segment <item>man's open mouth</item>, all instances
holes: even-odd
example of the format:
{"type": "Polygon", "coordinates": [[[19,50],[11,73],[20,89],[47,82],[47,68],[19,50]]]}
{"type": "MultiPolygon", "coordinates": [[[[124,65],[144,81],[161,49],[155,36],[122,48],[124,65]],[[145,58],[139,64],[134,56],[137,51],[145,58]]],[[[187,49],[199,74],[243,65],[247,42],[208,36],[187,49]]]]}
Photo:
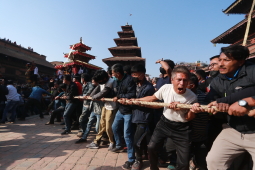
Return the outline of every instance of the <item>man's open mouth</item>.
{"type": "Polygon", "coordinates": [[[178,91],[183,91],[185,89],[183,88],[178,88],[178,91]]]}

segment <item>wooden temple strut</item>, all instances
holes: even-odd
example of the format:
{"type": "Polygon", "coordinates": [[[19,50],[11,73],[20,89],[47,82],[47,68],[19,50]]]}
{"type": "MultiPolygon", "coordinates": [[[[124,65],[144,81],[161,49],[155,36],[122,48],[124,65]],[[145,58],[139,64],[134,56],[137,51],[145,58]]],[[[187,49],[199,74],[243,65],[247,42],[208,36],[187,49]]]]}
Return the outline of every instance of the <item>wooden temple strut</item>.
{"type": "MultiPolygon", "coordinates": [[[[143,105],[152,106],[159,106],[168,107],[169,105],[169,103],[152,102],[139,101],[136,101],[143,105]]],[[[186,109],[190,109],[192,108],[192,104],[177,104],[176,108],[177,106],[177,108],[186,109]]],[[[92,100],[92,98],[90,97],[85,98],[87,99],[81,98],[84,96],[75,96],[74,98],[78,99],[87,100],[92,100]]],[[[207,105],[200,105],[201,109],[202,107],[206,112],[208,108],[207,105]]],[[[111,102],[114,100],[111,98],[105,98],[102,100],[111,102]]],[[[215,111],[220,111],[215,107],[217,106],[213,106],[211,107],[215,109],[215,111]]],[[[118,102],[120,101],[119,99],[118,102]]],[[[134,101],[133,103],[135,103],[134,101]]]]}
{"type": "Polygon", "coordinates": [[[250,12],[248,16],[248,19],[245,33],[243,43],[242,45],[245,46],[247,42],[248,35],[250,27],[251,19],[255,4],[255,0],[253,0],[253,1],[250,12]]]}

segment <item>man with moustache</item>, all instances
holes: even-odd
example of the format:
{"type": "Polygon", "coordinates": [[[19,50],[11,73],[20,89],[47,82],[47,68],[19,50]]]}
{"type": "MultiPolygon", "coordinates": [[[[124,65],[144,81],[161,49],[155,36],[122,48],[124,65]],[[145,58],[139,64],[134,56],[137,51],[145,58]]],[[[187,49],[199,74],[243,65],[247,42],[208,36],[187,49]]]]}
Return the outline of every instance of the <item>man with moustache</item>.
{"type": "MultiPolygon", "coordinates": [[[[227,116],[227,123],[223,125],[223,129],[214,142],[212,147],[206,159],[207,161],[208,169],[215,169],[224,170],[229,168],[235,158],[245,152],[249,152],[252,157],[253,161],[255,160],[255,149],[254,145],[255,139],[255,119],[246,115],[241,115],[236,111],[229,111],[229,114],[225,116],[227,116]]],[[[219,98],[226,97],[231,95],[255,84],[255,65],[246,60],[249,56],[249,48],[239,45],[233,45],[228,47],[222,47],[219,59],[219,69],[220,75],[213,79],[211,83],[211,89],[207,97],[209,100],[213,101],[219,98]]],[[[252,106],[248,105],[251,103],[247,99],[243,99],[236,102],[235,104],[239,106],[238,108],[248,109],[252,106]]],[[[229,105],[222,103],[212,102],[208,107],[215,105],[220,111],[227,112],[229,105]]],[[[208,112],[216,114],[215,109],[209,109],[208,112]]],[[[217,114],[223,114],[222,112],[217,114]]]]}
{"type": "Polygon", "coordinates": [[[184,66],[180,66],[173,69],[171,76],[171,80],[172,84],[167,84],[161,87],[154,95],[141,98],[135,100],[134,104],[137,103],[139,104],[139,101],[144,101],[151,102],[159,100],[164,100],[165,103],[170,103],[169,108],[165,107],[164,108],[163,114],[154,131],[148,146],[148,150],[151,170],[159,170],[157,165],[158,161],[158,151],[160,147],[163,143],[166,138],[170,138],[174,143],[177,154],[177,163],[176,170],[185,170],[189,169],[189,156],[190,147],[189,149],[190,138],[190,134],[191,130],[189,122],[191,120],[195,117],[194,110],[182,110],[175,107],[179,103],[183,103],[188,104],[197,102],[197,97],[190,89],[186,89],[190,78],[190,73],[188,69],[184,66]]]}

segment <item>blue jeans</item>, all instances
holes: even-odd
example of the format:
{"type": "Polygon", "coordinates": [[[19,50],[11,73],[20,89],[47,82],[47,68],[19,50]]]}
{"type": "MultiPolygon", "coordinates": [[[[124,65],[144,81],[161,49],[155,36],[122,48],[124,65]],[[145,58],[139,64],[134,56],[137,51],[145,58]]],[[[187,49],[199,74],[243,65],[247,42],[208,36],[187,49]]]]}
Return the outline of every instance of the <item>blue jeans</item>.
{"type": "Polygon", "coordinates": [[[9,112],[12,113],[11,117],[11,121],[14,122],[16,118],[16,109],[19,104],[19,101],[8,101],[3,112],[2,118],[1,122],[4,123],[7,119],[7,115],[9,112]]]}
{"type": "Polygon", "coordinates": [[[77,106],[77,104],[75,103],[68,103],[65,108],[64,115],[63,115],[66,128],[67,131],[70,131],[71,129],[72,119],[72,115],[76,112],[74,112],[77,106]]]}
{"type": "Polygon", "coordinates": [[[99,130],[99,124],[101,116],[102,115],[96,114],[93,112],[91,112],[88,123],[87,122],[87,127],[82,137],[82,139],[86,139],[91,129],[92,125],[96,122],[96,125],[95,127],[97,134],[99,130]]]}
{"type": "Polygon", "coordinates": [[[135,157],[133,145],[133,136],[134,138],[133,132],[132,121],[131,123],[132,118],[132,114],[128,114],[124,115],[119,112],[121,111],[118,111],[113,122],[112,127],[113,132],[116,143],[116,148],[120,148],[122,147],[121,142],[122,134],[123,134],[122,130],[124,129],[124,137],[126,145],[127,145],[128,159],[129,162],[133,162],[135,161],[135,157]]]}
{"type": "Polygon", "coordinates": [[[84,131],[85,133],[87,126],[88,120],[90,116],[91,113],[90,112],[88,108],[89,107],[83,106],[82,111],[82,113],[79,118],[79,123],[83,133],[84,131]]]}

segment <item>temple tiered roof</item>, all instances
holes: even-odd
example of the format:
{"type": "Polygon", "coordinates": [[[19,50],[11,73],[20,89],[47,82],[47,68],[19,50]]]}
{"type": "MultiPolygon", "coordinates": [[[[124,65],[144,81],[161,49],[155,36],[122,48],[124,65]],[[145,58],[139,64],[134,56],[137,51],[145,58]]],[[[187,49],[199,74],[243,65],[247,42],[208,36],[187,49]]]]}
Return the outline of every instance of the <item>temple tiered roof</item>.
{"type": "Polygon", "coordinates": [[[70,49],[75,51],[71,51],[70,53],[66,53],[65,52],[64,57],[69,59],[69,61],[63,64],[55,66],[55,68],[59,69],[60,68],[66,67],[72,65],[80,65],[86,67],[90,69],[97,70],[102,69],[102,68],[89,63],[89,62],[91,59],[95,59],[96,57],[85,52],[88,50],[91,50],[91,47],[87,46],[88,45],[83,44],[82,39],[83,38],[81,38],[79,43],[73,44],[75,45],[70,45],[70,49]]]}
{"type": "Polygon", "coordinates": [[[109,66],[111,66],[117,63],[120,63],[124,65],[132,65],[140,63],[141,64],[145,65],[145,59],[143,58],[141,58],[141,47],[138,47],[137,39],[133,30],[132,25],[124,25],[126,26],[122,26],[121,25],[122,31],[117,32],[120,38],[115,38],[114,40],[117,46],[115,47],[108,48],[108,49],[111,53],[114,56],[112,57],[103,59],[103,63],[104,62],[109,66]]]}
{"type": "MultiPolygon", "coordinates": [[[[247,24],[247,18],[246,18],[235,25],[217,37],[210,41],[213,43],[231,44],[233,44],[238,41],[241,40],[243,40],[247,24]]],[[[255,12],[253,12],[252,17],[250,28],[249,35],[254,33],[255,31],[255,12]]]]}
{"type": "Polygon", "coordinates": [[[228,8],[223,11],[224,13],[229,14],[246,14],[250,12],[251,5],[253,1],[254,0],[234,0],[236,1],[232,3],[228,8]]]}
{"type": "MultiPolygon", "coordinates": [[[[242,44],[246,30],[248,19],[247,17],[250,11],[252,6],[253,0],[235,0],[228,8],[223,11],[226,14],[246,14],[244,19],[223,33],[217,37],[210,41],[215,44],[219,43],[226,44],[237,44],[242,45],[242,44]]],[[[250,52],[250,58],[251,58],[255,57],[255,11],[253,11],[251,15],[251,19],[250,26],[248,34],[248,38],[245,46],[249,48],[250,52]]]]}

